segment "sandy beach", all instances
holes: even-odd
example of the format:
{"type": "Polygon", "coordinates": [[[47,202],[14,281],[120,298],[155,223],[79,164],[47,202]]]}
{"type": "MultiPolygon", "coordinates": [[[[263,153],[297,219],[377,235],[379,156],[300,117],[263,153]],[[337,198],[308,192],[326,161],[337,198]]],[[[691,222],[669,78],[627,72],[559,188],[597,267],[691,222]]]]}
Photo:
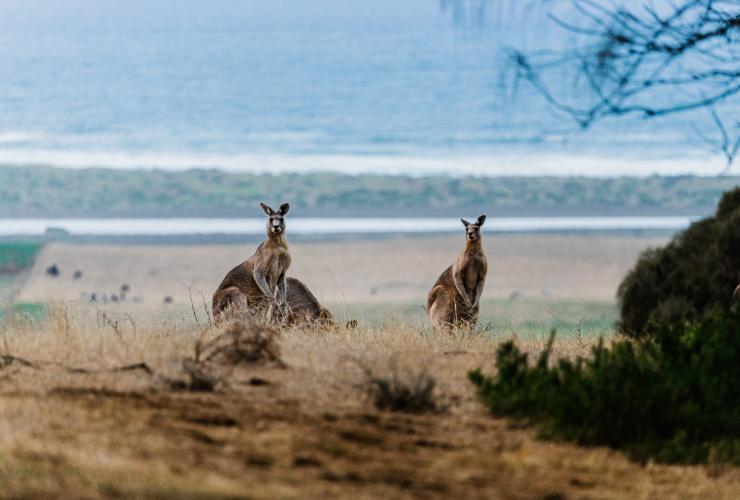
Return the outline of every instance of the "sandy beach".
{"type": "MultiPolygon", "coordinates": [[[[253,253],[256,245],[190,246],[125,246],[50,244],[43,249],[19,294],[18,300],[23,302],[76,301],[95,293],[97,297],[117,295],[124,283],[131,288],[126,297],[152,306],[164,303],[165,297],[171,297],[174,303],[189,303],[188,286],[198,297],[201,291],[208,300],[226,273],[253,253]],[[62,274],[55,278],[48,277],[45,270],[55,263],[62,274]],[[79,279],[72,277],[76,270],[82,273],[79,279]]],[[[483,299],[507,299],[513,296],[536,300],[561,300],[613,302],[619,282],[643,249],[665,243],[666,239],[660,237],[532,235],[484,235],[484,244],[489,264],[489,273],[483,299]]],[[[329,304],[423,303],[429,288],[439,274],[454,261],[464,244],[462,236],[446,236],[322,243],[291,244],[292,263],[289,274],[303,280],[320,300],[329,304]]]]}

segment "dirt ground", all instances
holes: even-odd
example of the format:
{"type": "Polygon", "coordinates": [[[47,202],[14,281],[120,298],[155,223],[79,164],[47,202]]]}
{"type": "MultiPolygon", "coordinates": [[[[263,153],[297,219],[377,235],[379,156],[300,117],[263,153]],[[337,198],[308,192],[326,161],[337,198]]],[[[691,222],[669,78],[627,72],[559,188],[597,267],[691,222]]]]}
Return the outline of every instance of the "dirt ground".
{"type": "MultiPolygon", "coordinates": [[[[278,336],[279,360],[207,367],[216,384],[212,392],[197,392],[173,383],[189,380],[185,360],[196,358],[196,347],[224,332],[208,324],[207,302],[223,274],[253,251],[251,246],[93,246],[52,244],[44,249],[17,300],[49,303],[48,314],[36,317],[8,313],[0,329],[0,498],[499,498],[503,499],[740,498],[740,469],[717,464],[691,467],[632,463],[619,451],[538,440],[535,429],[492,416],[478,401],[466,373],[476,367],[493,373],[495,346],[512,336],[533,356],[542,349],[546,338],[519,330],[516,321],[508,328],[453,335],[432,332],[422,319],[399,310],[376,322],[361,321],[359,328],[324,331],[285,330],[278,336]],[[413,381],[434,379],[432,399],[438,410],[412,414],[377,409],[369,379],[413,381]],[[123,283],[131,287],[125,302],[89,303],[89,293],[119,294],[123,283]],[[58,278],[47,277],[44,269],[55,262],[62,272],[58,278]],[[115,369],[143,362],[152,372],[139,368],[119,372],[115,369]],[[84,273],[76,281],[71,274],[77,269],[84,273]],[[165,296],[173,297],[173,304],[162,304],[165,296]],[[189,284],[195,297],[191,307],[189,284]]],[[[548,236],[486,236],[490,270],[485,297],[495,314],[523,307],[518,313],[531,320],[532,311],[511,295],[542,301],[612,301],[618,282],[642,249],[665,242],[661,238],[548,236]]],[[[355,313],[359,303],[383,313],[391,302],[421,303],[429,285],[462,247],[461,238],[438,237],[293,245],[291,274],[305,280],[322,300],[355,313]]],[[[554,356],[587,355],[597,336],[558,336],[554,356]]],[[[603,314],[601,306],[578,307],[566,303],[557,314],[603,314]]],[[[539,311],[547,319],[553,310],[539,311]]]]}
{"type": "MultiPolygon", "coordinates": [[[[71,301],[96,293],[98,300],[120,294],[120,285],[127,284],[130,288],[127,298],[159,306],[167,296],[180,303],[189,303],[188,285],[198,294],[201,290],[209,300],[222,278],[230,269],[250,256],[256,246],[108,246],[52,244],[44,248],[17,299],[22,302],[71,301]],[[52,280],[44,271],[56,263],[62,274],[52,280]],[[81,279],[73,279],[74,271],[82,271],[81,279]]],[[[666,243],[665,238],[540,235],[484,235],[484,244],[489,262],[489,272],[483,299],[503,299],[514,295],[530,299],[599,301],[613,302],[618,283],[643,249],[666,243]]],[[[289,274],[303,280],[323,303],[344,305],[359,303],[425,302],[427,292],[440,273],[456,259],[465,244],[461,236],[405,238],[343,242],[291,244],[292,263],[289,274]]]]}
{"type": "MultiPolygon", "coordinates": [[[[0,498],[500,498],[504,499],[629,498],[739,498],[740,469],[715,465],[690,467],[632,463],[618,451],[539,441],[533,429],[491,416],[477,400],[465,373],[474,368],[493,371],[493,354],[500,338],[471,334],[438,334],[401,323],[379,327],[331,331],[283,331],[279,338],[281,366],[274,361],[214,367],[214,375],[220,377],[214,393],[181,390],[161,381],[183,377],[182,360],[194,355],[196,342],[209,340],[221,330],[197,326],[187,305],[160,316],[97,306],[57,305],[43,325],[21,320],[7,324],[2,333],[2,353],[34,362],[33,367],[4,357],[0,367],[0,498]],[[435,378],[434,399],[440,411],[416,414],[378,410],[368,389],[368,376],[411,381],[424,374],[435,378]],[[143,361],[155,374],[141,370],[85,373],[80,370],[107,370],[143,361]]],[[[560,338],[555,345],[556,357],[586,354],[591,344],[560,338]]],[[[524,348],[535,355],[543,348],[543,341],[525,340],[524,348]]]]}

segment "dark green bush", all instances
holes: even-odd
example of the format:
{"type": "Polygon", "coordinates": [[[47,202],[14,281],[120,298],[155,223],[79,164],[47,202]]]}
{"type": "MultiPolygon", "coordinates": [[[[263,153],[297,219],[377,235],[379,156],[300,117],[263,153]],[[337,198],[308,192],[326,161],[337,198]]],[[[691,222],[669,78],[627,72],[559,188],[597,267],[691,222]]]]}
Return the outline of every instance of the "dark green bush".
{"type": "Polygon", "coordinates": [[[620,308],[620,328],[626,335],[639,336],[652,331],[652,325],[697,320],[708,314],[727,309],[730,303],[732,292],[740,281],[740,187],[724,194],[720,202],[715,216],[693,223],[687,230],[677,235],[665,248],[651,249],[643,253],[635,266],[625,277],[618,290],[618,297],[620,308]]]}
{"type": "Polygon", "coordinates": [[[645,341],[621,340],[606,348],[601,341],[594,349],[592,357],[562,360],[550,367],[552,340],[534,366],[530,366],[526,354],[521,353],[513,342],[504,343],[498,348],[496,356],[498,372],[495,376],[486,376],[478,370],[469,373],[470,380],[477,386],[479,398],[496,414],[537,423],[544,437],[575,441],[580,444],[603,445],[626,450],[631,457],[638,460],[654,459],[661,462],[698,463],[710,460],[740,464],[740,313],[736,310],[707,318],[699,324],[663,325],[655,329],[655,336],[645,341]]]}

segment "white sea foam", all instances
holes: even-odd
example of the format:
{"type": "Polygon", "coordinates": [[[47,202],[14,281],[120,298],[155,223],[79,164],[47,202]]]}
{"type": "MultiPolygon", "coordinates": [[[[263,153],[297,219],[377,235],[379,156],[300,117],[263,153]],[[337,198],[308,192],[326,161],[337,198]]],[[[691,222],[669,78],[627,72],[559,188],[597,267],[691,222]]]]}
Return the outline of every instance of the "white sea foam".
{"type": "Polygon", "coordinates": [[[0,165],[42,165],[70,168],[85,168],[94,167],[124,169],[159,169],[176,171],[197,168],[214,168],[232,172],[267,173],[303,173],[325,171],[352,174],[372,173],[397,175],[401,174],[416,175],[535,176],[550,175],[554,176],[575,175],[606,177],[627,175],[634,176],[695,174],[700,175],[718,175],[725,166],[723,157],[686,156],[675,158],[629,158],[609,156],[567,154],[510,154],[490,156],[460,155],[377,156],[355,155],[339,155],[248,154],[133,153],[114,151],[32,150],[1,148],[0,153],[0,165]]]}
{"type": "Polygon", "coordinates": [[[20,144],[33,142],[38,140],[43,137],[41,134],[37,134],[33,133],[18,131],[5,131],[0,133],[0,145],[13,144],[20,144]]]}
{"type": "MultiPolygon", "coordinates": [[[[207,234],[252,235],[264,234],[265,222],[263,218],[227,219],[183,218],[162,219],[150,218],[146,219],[0,219],[0,236],[21,235],[43,235],[49,228],[63,230],[73,235],[115,235],[120,236],[151,235],[198,235],[207,234]]],[[[501,218],[489,217],[486,223],[486,231],[507,232],[561,231],[627,230],[679,230],[688,226],[696,218],[691,216],[667,216],[663,217],[507,217],[501,218]]],[[[290,234],[308,235],[313,234],[447,233],[461,231],[459,218],[294,218],[289,221],[288,230],[290,234]]]]}

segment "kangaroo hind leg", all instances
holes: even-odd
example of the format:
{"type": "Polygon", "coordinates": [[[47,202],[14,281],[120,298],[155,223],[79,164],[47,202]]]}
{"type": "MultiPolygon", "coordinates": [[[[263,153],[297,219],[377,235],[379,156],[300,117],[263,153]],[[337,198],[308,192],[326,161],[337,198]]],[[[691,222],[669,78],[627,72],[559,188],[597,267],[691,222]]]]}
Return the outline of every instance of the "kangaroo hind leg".
{"type": "Polygon", "coordinates": [[[451,314],[450,316],[451,304],[448,295],[444,290],[437,289],[432,291],[429,303],[428,310],[429,315],[432,326],[436,329],[445,329],[450,327],[451,323],[451,314]]]}

